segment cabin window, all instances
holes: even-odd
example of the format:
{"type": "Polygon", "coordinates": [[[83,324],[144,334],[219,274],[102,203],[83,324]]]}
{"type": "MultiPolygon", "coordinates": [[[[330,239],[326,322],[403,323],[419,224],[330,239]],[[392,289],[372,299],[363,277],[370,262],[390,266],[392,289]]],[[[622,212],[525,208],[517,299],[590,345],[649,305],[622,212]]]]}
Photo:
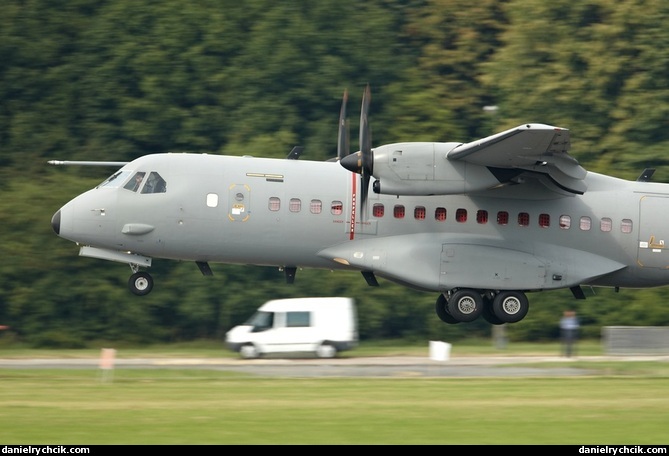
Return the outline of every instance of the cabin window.
{"type": "Polygon", "coordinates": [[[300,212],[301,210],[301,200],[297,198],[291,198],[289,202],[289,211],[292,212],[300,212]]]}
{"type": "Polygon", "coordinates": [[[633,220],[627,219],[623,219],[621,222],[621,232],[624,233],[631,233],[633,228],[632,221],[633,220]]]}
{"type": "Polygon", "coordinates": [[[571,217],[568,215],[561,215],[559,219],[559,227],[562,229],[569,229],[571,225],[571,217]]]}
{"type": "Polygon", "coordinates": [[[600,228],[602,232],[610,232],[612,229],[612,220],[609,218],[605,217],[600,220],[600,228]]]}
{"type": "Polygon", "coordinates": [[[421,206],[417,206],[414,210],[414,218],[417,220],[424,220],[426,216],[426,211],[425,207],[421,206]]]}
{"type": "Polygon", "coordinates": [[[551,215],[543,213],[545,214],[540,214],[539,217],[538,222],[540,227],[546,228],[550,226],[550,216],[551,215]]]}
{"type": "Polygon", "coordinates": [[[445,208],[441,207],[437,207],[435,210],[435,220],[440,221],[445,221],[447,217],[447,212],[445,208]]]}
{"type": "Polygon", "coordinates": [[[322,211],[322,201],[315,199],[310,201],[310,212],[314,214],[320,214],[322,211]]]}
{"type": "Polygon", "coordinates": [[[501,211],[497,213],[497,223],[500,225],[507,225],[509,222],[509,216],[508,212],[504,211],[501,211]]]}
{"type": "Polygon", "coordinates": [[[214,193],[208,193],[206,196],[206,205],[209,207],[217,207],[219,198],[218,199],[218,194],[214,193]]]}
{"type": "Polygon", "coordinates": [[[334,215],[341,215],[343,212],[343,203],[340,201],[333,201],[331,204],[331,213],[334,215]]]}
{"type": "Polygon", "coordinates": [[[456,221],[459,223],[463,223],[467,221],[467,210],[462,208],[458,208],[456,212],[456,221]]]}
{"type": "Polygon", "coordinates": [[[518,214],[518,225],[521,226],[529,226],[530,217],[528,213],[524,212],[522,212],[518,214]]]}
{"type": "Polygon", "coordinates": [[[580,219],[579,224],[580,229],[584,231],[589,231],[591,228],[591,221],[590,217],[584,216],[583,215],[580,219]]]}
{"type": "Polygon", "coordinates": [[[286,327],[310,327],[310,312],[304,311],[297,311],[293,312],[286,312],[286,327]]]}
{"type": "Polygon", "coordinates": [[[280,202],[280,198],[276,197],[270,197],[269,202],[269,210],[272,211],[279,211],[281,206],[280,202]]]}
{"type": "Polygon", "coordinates": [[[393,214],[395,218],[401,219],[405,217],[405,207],[402,205],[395,205],[394,207],[393,214]]]}
{"type": "Polygon", "coordinates": [[[485,210],[478,210],[476,215],[477,223],[482,224],[486,224],[488,221],[488,212],[485,210]]]}
{"type": "Polygon", "coordinates": [[[377,203],[373,205],[373,208],[372,212],[374,217],[379,218],[383,217],[384,215],[384,209],[385,209],[383,204],[382,204],[377,203]]]}

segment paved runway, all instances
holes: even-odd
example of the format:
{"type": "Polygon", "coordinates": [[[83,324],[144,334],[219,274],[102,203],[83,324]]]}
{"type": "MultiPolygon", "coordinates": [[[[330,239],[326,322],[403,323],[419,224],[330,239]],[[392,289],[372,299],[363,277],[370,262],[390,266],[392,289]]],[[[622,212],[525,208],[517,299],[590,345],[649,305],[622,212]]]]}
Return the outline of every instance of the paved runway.
{"type": "MultiPolygon", "coordinates": [[[[441,362],[425,357],[404,357],[348,357],[329,359],[307,358],[267,358],[252,360],[229,358],[216,359],[212,358],[152,358],[114,359],[113,369],[201,369],[236,372],[261,376],[303,378],[308,377],[558,377],[592,375],[591,363],[579,363],[579,361],[626,361],[631,362],[646,361],[669,362],[669,356],[604,356],[571,358],[542,356],[486,356],[452,357],[441,362]]],[[[0,369],[20,369],[59,368],[66,369],[100,369],[100,359],[87,358],[83,359],[0,359],[0,369]]]]}

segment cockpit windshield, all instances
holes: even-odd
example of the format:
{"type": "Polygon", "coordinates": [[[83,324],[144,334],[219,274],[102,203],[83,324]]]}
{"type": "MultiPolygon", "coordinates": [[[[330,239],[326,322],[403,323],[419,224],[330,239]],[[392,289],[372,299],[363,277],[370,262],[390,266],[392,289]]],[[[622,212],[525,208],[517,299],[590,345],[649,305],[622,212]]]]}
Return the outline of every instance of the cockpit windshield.
{"type": "Polygon", "coordinates": [[[130,190],[134,192],[138,191],[141,186],[143,182],[144,177],[146,173],[144,172],[138,172],[134,174],[133,178],[128,181],[124,187],[124,189],[130,190]]]}
{"type": "Polygon", "coordinates": [[[140,191],[141,187],[141,194],[165,193],[167,184],[165,180],[156,172],[150,172],[146,178],[146,172],[136,172],[124,187],[126,189],[135,192],[140,191]]]}
{"type": "Polygon", "coordinates": [[[96,188],[118,188],[122,186],[124,189],[143,194],[161,193],[165,193],[167,188],[167,184],[160,174],[156,172],[147,173],[142,171],[136,172],[129,170],[121,170],[111,176],[96,188]]]}
{"type": "Polygon", "coordinates": [[[121,186],[132,172],[128,170],[120,170],[111,176],[96,188],[117,188],[121,186]]]}
{"type": "Polygon", "coordinates": [[[141,191],[142,194],[153,193],[166,193],[166,181],[156,172],[151,172],[148,177],[144,186],[141,191]]]}

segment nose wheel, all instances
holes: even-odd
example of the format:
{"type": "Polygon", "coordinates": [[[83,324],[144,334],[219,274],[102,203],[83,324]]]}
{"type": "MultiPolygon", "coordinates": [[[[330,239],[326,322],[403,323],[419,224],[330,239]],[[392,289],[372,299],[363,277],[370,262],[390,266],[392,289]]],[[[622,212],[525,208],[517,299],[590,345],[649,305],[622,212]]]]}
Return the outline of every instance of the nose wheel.
{"type": "Polygon", "coordinates": [[[146,294],[150,293],[153,287],[153,280],[152,276],[148,273],[143,271],[138,271],[131,275],[128,282],[128,286],[131,292],[136,295],[141,296],[148,295],[146,294]]]}

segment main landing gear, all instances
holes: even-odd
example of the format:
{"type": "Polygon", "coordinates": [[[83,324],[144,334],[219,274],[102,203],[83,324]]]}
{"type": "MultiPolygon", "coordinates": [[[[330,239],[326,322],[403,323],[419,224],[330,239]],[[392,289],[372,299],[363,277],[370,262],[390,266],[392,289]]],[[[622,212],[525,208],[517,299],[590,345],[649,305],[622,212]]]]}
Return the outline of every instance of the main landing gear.
{"type": "Polygon", "coordinates": [[[525,294],[519,291],[502,291],[498,292],[488,291],[481,291],[473,289],[458,289],[448,293],[448,297],[444,294],[440,294],[436,302],[435,310],[439,318],[446,323],[453,324],[473,321],[481,316],[488,322],[494,325],[500,325],[506,323],[514,323],[520,321],[527,315],[529,308],[529,302],[525,294]]]}

